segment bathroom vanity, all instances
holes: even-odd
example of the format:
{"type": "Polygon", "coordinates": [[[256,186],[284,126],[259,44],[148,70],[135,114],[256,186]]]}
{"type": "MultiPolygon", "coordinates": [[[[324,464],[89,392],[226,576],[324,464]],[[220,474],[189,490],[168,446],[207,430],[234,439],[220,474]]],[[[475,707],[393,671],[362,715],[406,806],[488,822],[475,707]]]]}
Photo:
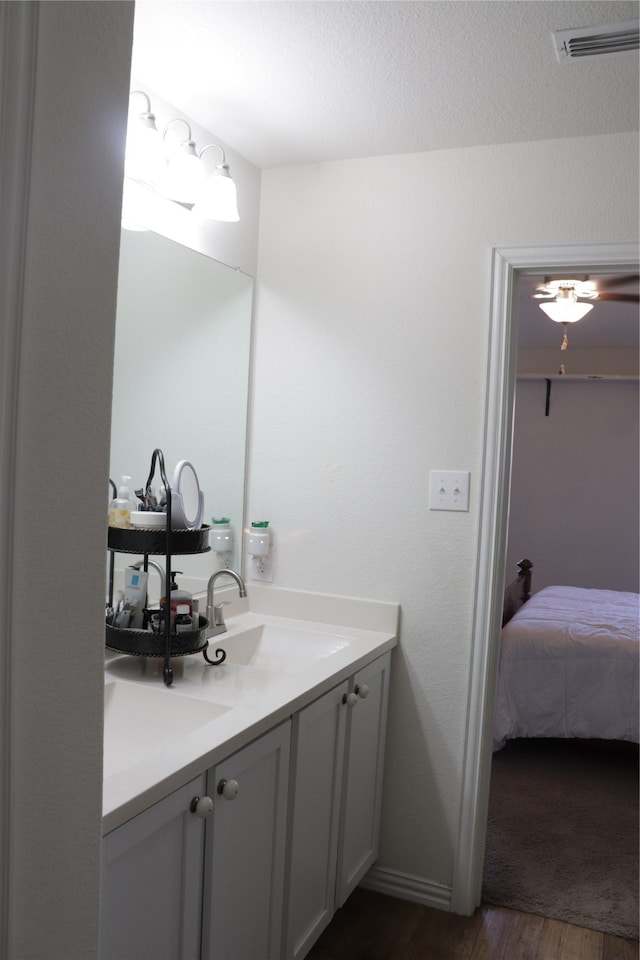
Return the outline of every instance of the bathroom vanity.
{"type": "Polygon", "coordinates": [[[214,638],[211,645],[226,650],[225,663],[215,667],[191,656],[174,662],[174,684],[168,689],[162,682],[161,663],[108,654],[105,672],[105,767],[101,960],[179,960],[273,960],[302,958],[377,857],[390,660],[397,630],[398,605],[254,586],[244,602],[231,594],[226,633],[214,638]]]}

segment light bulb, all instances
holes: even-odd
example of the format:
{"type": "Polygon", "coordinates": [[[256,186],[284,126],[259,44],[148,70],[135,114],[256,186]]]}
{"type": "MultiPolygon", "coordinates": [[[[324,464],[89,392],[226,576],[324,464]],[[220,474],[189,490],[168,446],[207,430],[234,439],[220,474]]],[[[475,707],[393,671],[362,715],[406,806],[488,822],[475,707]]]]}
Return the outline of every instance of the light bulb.
{"type": "Polygon", "coordinates": [[[127,135],[125,161],[125,175],[132,179],[152,184],[157,183],[164,166],[164,162],[162,154],[162,143],[159,132],[156,127],[154,114],[149,113],[137,115],[129,125],[127,135]]]}
{"type": "Polygon", "coordinates": [[[171,155],[158,184],[158,191],[170,199],[183,203],[194,203],[200,192],[204,181],[204,171],[201,159],[196,154],[194,141],[189,140],[181,143],[171,155]]]}
{"type": "Polygon", "coordinates": [[[193,208],[193,213],[200,218],[228,222],[239,222],[236,187],[234,182],[229,173],[229,168],[225,163],[217,166],[215,172],[206,178],[193,208]]]}
{"type": "Polygon", "coordinates": [[[544,311],[554,322],[573,323],[583,318],[589,311],[593,309],[593,304],[584,303],[569,299],[559,299],[551,302],[539,304],[540,309],[544,311]]]}

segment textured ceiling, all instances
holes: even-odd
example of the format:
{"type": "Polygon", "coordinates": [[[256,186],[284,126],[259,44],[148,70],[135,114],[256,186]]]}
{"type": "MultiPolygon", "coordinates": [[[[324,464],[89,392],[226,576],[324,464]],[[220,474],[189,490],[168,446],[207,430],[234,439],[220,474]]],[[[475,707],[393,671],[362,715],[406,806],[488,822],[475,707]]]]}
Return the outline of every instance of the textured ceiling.
{"type": "Polygon", "coordinates": [[[637,2],[518,0],[355,0],[258,0],[254,2],[215,0],[136,0],[133,76],[212,132],[260,168],[330,160],[448,148],[638,130],[638,52],[614,54],[558,64],[552,39],[553,30],[619,22],[639,16],[637,2]]]}
{"type": "MultiPolygon", "coordinates": [[[[633,51],[558,64],[552,38],[553,30],[618,22],[638,18],[638,2],[587,0],[426,0],[276,0],[137,0],[132,73],[135,79],[220,138],[259,168],[466,146],[638,131],[639,56],[633,51]]],[[[582,334],[590,346],[602,341],[628,347],[638,343],[638,306],[600,303],[597,308],[600,323],[583,324],[582,334]]],[[[557,336],[554,323],[540,324],[541,310],[523,287],[520,303],[521,337],[532,345],[557,336]]]]}

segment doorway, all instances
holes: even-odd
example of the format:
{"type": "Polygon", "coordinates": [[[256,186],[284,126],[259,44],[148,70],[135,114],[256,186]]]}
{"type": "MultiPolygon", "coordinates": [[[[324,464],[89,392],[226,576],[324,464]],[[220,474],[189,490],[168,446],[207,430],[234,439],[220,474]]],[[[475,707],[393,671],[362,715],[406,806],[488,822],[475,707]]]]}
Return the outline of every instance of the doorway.
{"type": "Polygon", "coordinates": [[[549,245],[494,248],[493,253],[491,310],[483,464],[474,620],[460,817],[452,883],[451,910],[456,913],[471,914],[480,903],[486,834],[492,747],[492,726],[495,682],[497,676],[511,476],[512,438],[518,338],[517,319],[517,287],[521,276],[575,271],[581,273],[613,272],[637,272],[640,251],[638,243],[606,243],[602,244],[549,245]]]}

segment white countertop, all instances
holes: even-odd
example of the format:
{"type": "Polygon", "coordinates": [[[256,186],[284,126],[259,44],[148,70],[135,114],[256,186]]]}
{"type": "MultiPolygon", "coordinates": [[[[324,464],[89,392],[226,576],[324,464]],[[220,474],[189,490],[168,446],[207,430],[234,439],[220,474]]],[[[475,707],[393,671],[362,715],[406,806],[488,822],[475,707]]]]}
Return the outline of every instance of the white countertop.
{"type": "Polygon", "coordinates": [[[259,624],[298,629],[336,639],[330,651],[309,662],[284,657],[281,670],[272,663],[261,666],[225,662],[218,666],[208,665],[200,653],[172,660],[173,684],[167,688],[163,682],[163,659],[133,657],[106,652],[105,685],[118,680],[118,690],[133,704],[129,718],[105,712],[105,761],[103,795],[103,833],[107,833],[278,724],[397,644],[399,604],[329,596],[248,585],[249,600],[239,600],[232,589],[216,591],[216,596],[231,600],[226,619],[228,632],[210,640],[209,654],[213,657],[216,647],[232,643],[234,635],[259,624]],[[149,748],[136,755],[136,735],[145,729],[149,748]],[[172,716],[187,723],[175,725],[172,716]],[[190,728],[190,717],[198,718],[190,728]],[[126,736],[129,719],[131,736],[126,736]],[[215,710],[219,715],[207,719],[215,710]]]}

